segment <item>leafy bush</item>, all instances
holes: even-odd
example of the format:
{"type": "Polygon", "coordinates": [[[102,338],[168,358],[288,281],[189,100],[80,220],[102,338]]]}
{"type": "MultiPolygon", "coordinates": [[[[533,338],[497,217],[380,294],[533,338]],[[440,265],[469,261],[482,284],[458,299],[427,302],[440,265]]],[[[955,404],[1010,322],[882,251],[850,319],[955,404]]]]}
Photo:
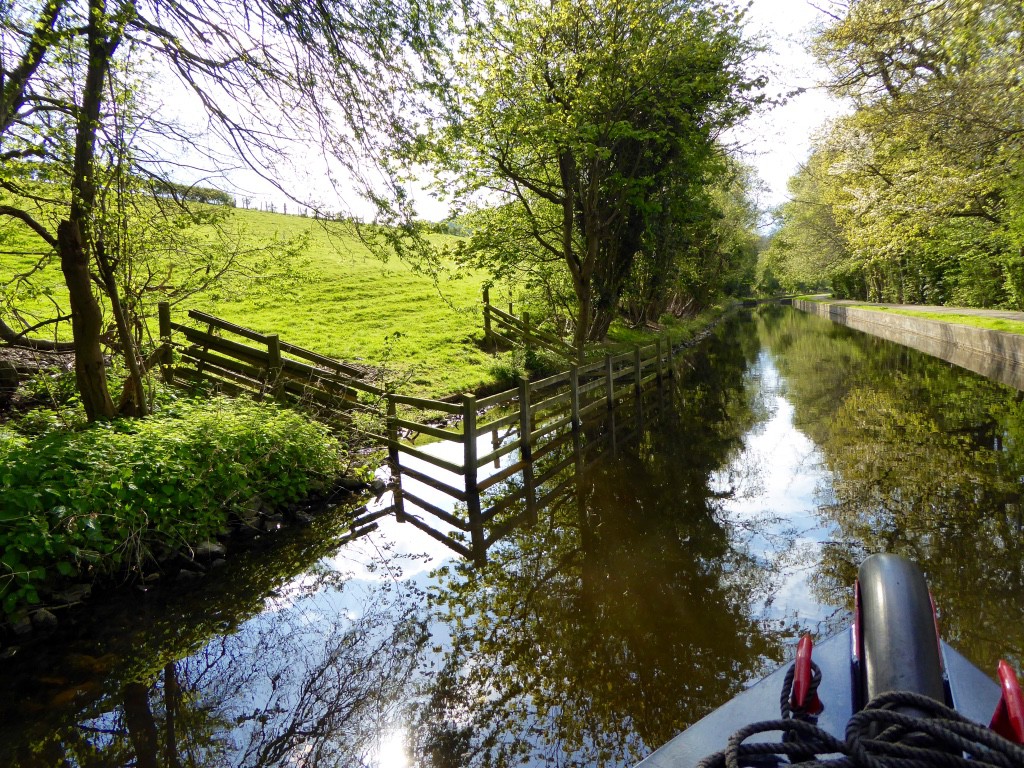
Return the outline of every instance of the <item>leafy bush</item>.
{"type": "Polygon", "coordinates": [[[528,353],[520,348],[497,356],[489,369],[489,373],[500,386],[511,388],[517,386],[520,378],[524,377],[532,379],[542,378],[560,373],[569,369],[571,364],[559,356],[546,350],[531,348],[528,353]]]}
{"type": "Polygon", "coordinates": [[[298,501],[336,475],[340,470],[339,444],[320,426],[275,405],[219,398],[211,401],[177,401],[150,419],[99,423],[78,431],[55,430],[34,438],[0,429],[0,610],[8,615],[39,601],[39,589],[59,576],[108,574],[139,567],[155,548],[199,543],[226,529],[231,513],[252,505],[255,499],[272,506],[298,501]]]}

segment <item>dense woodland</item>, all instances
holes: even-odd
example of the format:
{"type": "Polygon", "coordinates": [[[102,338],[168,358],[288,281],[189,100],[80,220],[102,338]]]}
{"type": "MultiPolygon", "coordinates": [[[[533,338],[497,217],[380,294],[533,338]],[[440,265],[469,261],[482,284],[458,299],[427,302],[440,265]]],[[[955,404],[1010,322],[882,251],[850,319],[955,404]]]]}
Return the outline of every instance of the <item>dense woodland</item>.
{"type": "Polygon", "coordinates": [[[811,157],[790,182],[791,200],[781,208],[782,223],[759,267],[763,290],[829,288],[836,296],[890,302],[1024,308],[1024,68],[1024,6],[1013,0],[980,3],[960,0],[861,0],[832,6],[833,19],[814,39],[814,52],[830,73],[829,87],[854,108],[818,135],[811,157]]]}

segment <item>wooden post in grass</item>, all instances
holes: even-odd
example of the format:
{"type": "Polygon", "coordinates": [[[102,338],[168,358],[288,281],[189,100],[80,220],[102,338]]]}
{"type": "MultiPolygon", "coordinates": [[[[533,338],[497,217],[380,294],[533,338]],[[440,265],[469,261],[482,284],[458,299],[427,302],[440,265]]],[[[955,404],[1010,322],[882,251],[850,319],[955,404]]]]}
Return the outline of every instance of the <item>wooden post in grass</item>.
{"type": "Polygon", "coordinates": [[[663,367],[662,352],[661,339],[660,337],[656,339],[655,347],[656,345],[656,372],[658,385],[661,386],[663,377],[663,367]]]}
{"type": "Polygon", "coordinates": [[[462,400],[463,409],[464,471],[466,499],[474,563],[479,567],[486,563],[486,545],[481,510],[480,496],[477,479],[477,454],[476,397],[471,394],[464,394],[462,400]]]}
{"type": "Polygon", "coordinates": [[[523,468],[522,472],[528,524],[533,526],[537,521],[537,515],[531,438],[532,426],[532,418],[530,400],[530,387],[528,379],[524,377],[520,377],[518,388],[519,394],[520,421],[519,425],[520,441],[521,445],[520,452],[523,468]]]}
{"type": "Polygon", "coordinates": [[[667,339],[668,344],[667,344],[668,374],[670,378],[674,377],[673,343],[670,335],[667,339]]]}
{"type": "Polygon", "coordinates": [[[524,311],[522,316],[523,324],[523,342],[526,356],[528,360],[531,346],[531,325],[529,312],[524,311]]]}
{"type": "Polygon", "coordinates": [[[395,491],[396,511],[396,520],[400,523],[406,523],[406,516],[404,512],[404,496],[402,495],[400,465],[398,428],[397,421],[397,404],[389,391],[385,394],[386,406],[386,427],[389,462],[397,482],[395,491]]]}
{"type": "Polygon", "coordinates": [[[281,352],[280,339],[278,334],[270,334],[265,337],[268,348],[268,359],[267,382],[274,397],[279,398],[284,394],[282,375],[283,367],[281,352]]]}
{"type": "Polygon", "coordinates": [[[163,301],[158,303],[158,312],[159,332],[161,343],[160,361],[162,373],[162,378],[165,383],[173,383],[173,354],[171,344],[172,331],[169,302],[163,301]]]}
{"type": "Polygon", "coordinates": [[[489,295],[489,288],[485,287],[483,290],[483,298],[484,306],[483,310],[484,320],[484,330],[485,334],[484,339],[486,343],[490,341],[492,332],[491,327],[491,319],[489,295]]]}

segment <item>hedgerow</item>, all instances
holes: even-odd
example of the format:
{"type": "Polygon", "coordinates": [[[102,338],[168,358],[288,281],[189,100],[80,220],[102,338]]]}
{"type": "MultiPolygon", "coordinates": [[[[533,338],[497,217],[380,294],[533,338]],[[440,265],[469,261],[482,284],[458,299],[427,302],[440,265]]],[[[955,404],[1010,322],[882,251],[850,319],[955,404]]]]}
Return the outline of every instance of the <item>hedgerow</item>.
{"type": "Polygon", "coordinates": [[[216,398],[176,402],[150,418],[93,424],[83,429],[55,429],[33,437],[0,427],[0,614],[13,615],[40,601],[40,593],[65,577],[85,576],[89,578],[137,569],[152,555],[206,540],[226,530],[232,514],[259,505],[274,507],[301,500],[336,477],[341,470],[341,447],[325,429],[295,413],[267,403],[216,398]]]}

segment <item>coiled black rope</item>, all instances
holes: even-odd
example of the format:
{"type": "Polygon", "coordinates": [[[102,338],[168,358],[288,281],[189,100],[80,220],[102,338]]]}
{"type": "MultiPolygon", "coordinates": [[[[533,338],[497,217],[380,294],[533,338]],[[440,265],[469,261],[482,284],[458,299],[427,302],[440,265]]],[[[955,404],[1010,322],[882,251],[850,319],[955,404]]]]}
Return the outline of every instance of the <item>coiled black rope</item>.
{"type": "Polygon", "coordinates": [[[927,696],[908,692],[888,692],[877,697],[848,721],[844,740],[838,739],[811,723],[792,718],[754,723],[735,732],[725,749],[702,760],[698,768],[739,768],[752,765],[766,765],[768,758],[786,758],[788,764],[811,768],[1024,768],[1024,748],[1000,736],[988,728],[972,721],[927,696]],[[785,741],[744,743],[752,736],[770,731],[783,732],[785,741]],[[914,708],[921,716],[896,712],[897,708],[914,708]]]}
{"type": "MultiPolygon", "coordinates": [[[[817,716],[820,706],[814,712],[812,702],[819,703],[816,694],[822,680],[821,670],[815,662],[810,661],[811,677],[807,695],[803,702],[794,703],[794,692],[793,688],[797,664],[792,664],[785,675],[780,698],[780,709],[782,720],[796,719],[813,725],[817,725],[817,716]]],[[[787,753],[790,763],[796,763],[810,759],[814,757],[814,753],[806,751],[796,751],[787,753]]],[[[795,731],[786,731],[783,735],[783,742],[800,744],[795,731]]]]}

